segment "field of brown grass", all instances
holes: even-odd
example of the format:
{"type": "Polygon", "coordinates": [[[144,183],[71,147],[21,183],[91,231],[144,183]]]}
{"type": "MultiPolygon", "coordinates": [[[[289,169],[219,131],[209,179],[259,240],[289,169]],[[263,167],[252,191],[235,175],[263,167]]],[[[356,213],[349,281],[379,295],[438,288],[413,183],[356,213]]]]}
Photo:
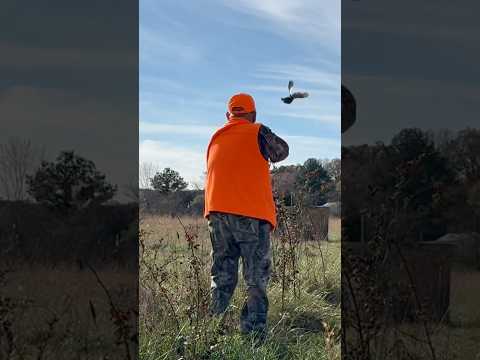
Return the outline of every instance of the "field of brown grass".
{"type": "MultiPolygon", "coordinates": [[[[477,327],[479,330],[479,336],[478,340],[480,344],[480,271],[460,269],[454,269],[451,278],[451,296],[450,319],[451,324],[456,327],[477,327]]],[[[479,353],[480,351],[480,345],[479,346],[479,353]]]]}
{"type": "MultiPolygon", "coordinates": [[[[371,353],[377,354],[376,359],[407,359],[411,358],[422,359],[451,360],[455,359],[476,360],[480,359],[480,271],[453,268],[451,273],[450,304],[448,312],[442,321],[438,323],[428,322],[424,324],[420,321],[416,322],[393,323],[387,321],[380,327],[374,338],[370,338],[371,353]],[[425,330],[428,330],[430,341],[425,330]]],[[[346,332],[350,335],[349,340],[358,341],[358,337],[353,337],[355,333],[350,327],[346,332]]]]}
{"type": "Polygon", "coordinates": [[[341,217],[331,216],[329,219],[329,225],[328,239],[331,241],[340,241],[341,239],[341,217]]]}
{"type": "MultiPolygon", "coordinates": [[[[22,266],[4,275],[1,293],[0,310],[2,314],[0,321],[5,327],[5,320],[11,326],[2,329],[0,352],[0,359],[36,359],[98,359],[111,358],[113,353],[117,359],[128,359],[124,344],[117,344],[119,326],[112,317],[110,300],[92,272],[87,269],[82,270],[66,268],[46,268],[42,266],[30,267],[22,266]],[[11,339],[7,335],[8,331],[12,333],[11,339]],[[11,302],[6,302],[7,295],[11,302]]],[[[110,294],[111,299],[118,310],[125,313],[136,308],[136,296],[132,284],[136,283],[136,275],[128,272],[120,271],[99,271],[98,275],[110,294]]],[[[133,313],[129,313],[124,324],[131,336],[137,332],[136,317],[133,313]]],[[[128,346],[132,359],[137,348],[135,341],[129,341],[128,346]]]]}
{"type": "MultiPolygon", "coordinates": [[[[340,242],[303,243],[295,245],[295,249],[289,247],[278,233],[273,235],[272,242],[273,272],[268,292],[270,302],[268,338],[263,346],[253,347],[249,339],[241,336],[238,329],[239,312],[245,295],[245,287],[241,278],[230,307],[221,323],[205,315],[208,304],[210,283],[209,274],[211,261],[210,256],[211,246],[205,219],[194,217],[175,218],[151,216],[141,220],[143,240],[141,259],[140,292],[140,358],[145,360],[162,359],[183,359],[187,360],[208,359],[340,359],[340,242]]],[[[339,240],[338,220],[333,220],[332,236],[339,240]]]]}
{"type": "MultiPolygon", "coordinates": [[[[335,218],[330,219],[329,239],[338,241],[295,244],[294,259],[298,262],[293,272],[285,256],[290,250],[278,233],[272,239],[275,266],[269,291],[270,299],[269,336],[264,346],[256,348],[238,334],[239,310],[244,298],[245,287],[241,281],[219,332],[220,323],[203,316],[208,300],[210,256],[211,247],[205,220],[197,217],[176,218],[152,216],[142,219],[143,262],[140,268],[140,358],[145,360],[172,359],[340,359],[340,333],[341,329],[340,296],[340,220],[335,218]],[[193,235],[189,243],[187,234],[193,235]],[[282,273],[283,264],[288,268],[282,273]],[[282,281],[288,285],[282,289],[282,281]]],[[[127,311],[135,308],[136,292],[132,292],[132,284],[137,281],[136,275],[125,270],[111,271],[98,271],[98,276],[107,287],[113,302],[120,312],[128,314],[126,323],[120,324],[112,317],[110,300],[93,272],[86,268],[65,268],[26,267],[19,264],[0,279],[0,298],[7,294],[13,304],[0,303],[0,323],[10,322],[13,336],[10,342],[4,331],[0,336],[0,359],[103,359],[106,354],[116,354],[115,359],[128,359],[124,344],[118,342],[119,328],[129,333],[128,346],[132,359],[135,351],[136,315],[127,311]]],[[[480,360],[480,271],[453,269],[449,318],[439,325],[431,324],[432,340],[438,360],[480,360]]],[[[403,344],[423,359],[431,359],[422,326],[410,325],[399,326],[384,333],[383,339],[403,339],[403,344]]],[[[378,342],[379,349],[386,344],[383,340],[378,342]]]]}

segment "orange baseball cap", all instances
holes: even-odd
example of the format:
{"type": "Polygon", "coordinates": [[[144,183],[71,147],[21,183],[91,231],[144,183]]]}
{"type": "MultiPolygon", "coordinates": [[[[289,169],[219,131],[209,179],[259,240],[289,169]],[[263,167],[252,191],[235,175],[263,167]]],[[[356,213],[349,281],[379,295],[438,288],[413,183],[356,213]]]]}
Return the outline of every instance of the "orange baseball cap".
{"type": "Polygon", "coordinates": [[[255,102],[252,96],[248,94],[244,93],[240,93],[233,95],[230,99],[228,103],[228,112],[231,114],[249,113],[250,112],[256,111],[255,102]]]}

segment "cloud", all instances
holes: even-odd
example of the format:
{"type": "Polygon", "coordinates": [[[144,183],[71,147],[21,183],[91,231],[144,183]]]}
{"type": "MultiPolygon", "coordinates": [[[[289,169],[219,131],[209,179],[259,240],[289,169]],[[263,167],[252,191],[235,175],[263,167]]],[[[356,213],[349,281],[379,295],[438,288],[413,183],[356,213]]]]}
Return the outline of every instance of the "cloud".
{"type": "Polygon", "coordinates": [[[255,0],[228,0],[224,3],[233,9],[269,22],[275,32],[285,37],[291,38],[298,41],[304,40],[310,43],[314,41],[320,42],[339,51],[340,45],[340,1],[318,0],[265,0],[261,1],[255,0]]]}
{"type": "Polygon", "coordinates": [[[477,2],[471,2],[468,13],[464,7],[458,6],[455,2],[444,0],[436,1],[436,7],[427,2],[415,2],[414,6],[407,6],[402,2],[389,3],[388,5],[382,0],[371,0],[369,6],[365,6],[361,3],[349,2],[344,9],[344,24],[341,31],[363,32],[373,34],[380,34],[383,38],[386,34],[412,38],[415,42],[450,41],[461,43],[467,47],[476,47],[477,38],[476,33],[477,17],[479,6],[477,2]]]}
{"type": "Polygon", "coordinates": [[[302,163],[309,158],[319,158],[323,159],[326,158],[331,159],[336,158],[340,158],[341,154],[341,143],[340,139],[336,139],[321,137],[289,135],[280,136],[285,139],[289,145],[290,149],[290,154],[288,158],[279,164],[281,165],[302,163]]]}
{"type": "MultiPolygon", "coordinates": [[[[140,142],[139,157],[141,163],[152,163],[161,169],[169,167],[179,172],[182,177],[190,184],[201,183],[203,174],[206,169],[205,148],[200,148],[194,149],[190,147],[186,147],[166,141],[148,140],[144,140],[140,142]]],[[[290,147],[290,154],[288,158],[278,164],[283,165],[303,163],[307,158],[339,158],[340,154],[341,144],[339,139],[334,139],[321,137],[289,135],[279,135],[287,141],[290,147]]]]}
{"type": "MultiPolygon", "coordinates": [[[[287,85],[252,85],[247,88],[261,92],[272,93],[280,94],[282,98],[283,97],[288,95],[287,85]]],[[[326,96],[339,96],[338,92],[333,90],[308,87],[304,90],[308,90],[309,94],[319,95],[326,96]]],[[[280,78],[276,80],[281,80],[280,78]]]]}
{"type": "Polygon", "coordinates": [[[13,68],[39,68],[66,67],[70,69],[85,68],[89,69],[94,68],[133,67],[137,67],[138,63],[137,58],[137,53],[133,51],[123,50],[112,51],[110,48],[100,49],[70,48],[66,47],[56,48],[50,48],[27,46],[18,46],[14,44],[4,42],[0,44],[0,52],[2,55],[0,58],[0,66],[7,66],[13,68]]]}
{"type": "Polygon", "coordinates": [[[140,93],[140,104],[139,102],[140,117],[143,121],[151,123],[167,123],[183,125],[186,123],[197,124],[200,126],[204,124],[215,124],[219,126],[224,122],[226,107],[224,103],[206,99],[203,101],[200,97],[192,99],[188,99],[185,97],[179,96],[175,98],[165,98],[159,90],[159,94],[147,94],[143,92],[140,93]]]}
{"type": "Polygon", "coordinates": [[[152,163],[162,169],[166,167],[169,167],[179,172],[184,179],[191,184],[200,182],[202,175],[205,170],[206,163],[204,151],[194,149],[181,146],[165,141],[147,140],[140,141],[139,154],[140,163],[152,163]]]}
{"type": "Polygon", "coordinates": [[[391,138],[403,128],[414,127],[425,129],[439,129],[443,128],[458,130],[475,124],[480,98],[479,85],[466,83],[458,79],[454,81],[439,78],[434,80],[419,78],[409,78],[399,74],[392,74],[392,76],[368,75],[357,75],[349,74],[346,78],[349,87],[355,95],[357,102],[357,121],[348,132],[342,135],[342,145],[355,145],[379,141],[390,142],[391,138]]]}
{"type": "Polygon", "coordinates": [[[307,120],[312,120],[321,124],[332,125],[336,125],[340,126],[341,119],[340,115],[325,115],[317,114],[307,111],[303,112],[282,112],[284,113],[276,112],[265,112],[265,115],[272,117],[277,117],[292,118],[296,120],[300,119],[307,120]]]}
{"type": "Polygon", "coordinates": [[[265,92],[273,92],[283,94],[285,97],[288,93],[287,86],[261,85],[252,85],[248,87],[251,88],[249,89],[265,92]]]}
{"type": "Polygon", "coordinates": [[[160,31],[155,31],[144,25],[141,25],[139,34],[140,40],[140,66],[148,64],[155,66],[163,62],[168,61],[175,63],[181,62],[188,63],[195,63],[202,59],[203,55],[199,47],[186,41],[182,43],[179,38],[179,36],[169,36],[160,31]]]}
{"type": "Polygon", "coordinates": [[[147,135],[159,134],[166,135],[170,134],[177,135],[189,135],[206,136],[210,136],[216,131],[217,127],[204,125],[192,124],[176,124],[160,123],[146,122],[140,121],[140,133],[147,135]]]}
{"type": "MultiPolygon", "coordinates": [[[[321,90],[339,91],[341,78],[340,73],[340,65],[336,71],[320,69],[319,67],[314,67],[305,65],[291,64],[272,64],[259,66],[256,71],[252,75],[256,78],[281,81],[284,83],[288,80],[292,79],[296,80],[297,85],[303,86],[303,84],[315,85],[321,90]]],[[[286,91],[286,84],[285,86],[284,91],[286,91]]]]}
{"type": "Polygon", "coordinates": [[[73,150],[78,154],[94,161],[98,169],[106,174],[109,181],[119,185],[128,184],[136,175],[136,171],[130,166],[138,161],[137,124],[132,110],[112,107],[110,104],[74,93],[70,93],[64,89],[37,88],[21,86],[7,88],[0,92],[0,107],[2,111],[2,131],[0,131],[0,143],[4,143],[9,137],[17,137],[30,140],[34,144],[45,148],[48,160],[52,160],[60,151],[73,150]]]}
{"type": "Polygon", "coordinates": [[[224,121],[225,106],[229,95],[237,91],[251,92],[257,102],[260,122],[264,117],[280,118],[273,131],[286,134],[292,150],[288,162],[303,163],[308,157],[339,157],[340,148],[340,3],[323,0],[261,0],[210,0],[200,6],[169,1],[162,5],[150,0],[144,0],[143,12],[146,19],[141,30],[141,51],[154,51],[155,43],[162,48],[163,57],[156,54],[141,71],[140,92],[140,107],[141,161],[156,162],[177,169],[189,182],[198,180],[204,169],[204,153],[208,138],[224,121]],[[218,34],[219,29],[227,29],[240,34],[239,48],[255,46],[258,32],[262,35],[258,41],[268,40],[267,53],[271,47],[274,52],[265,54],[261,50],[246,59],[238,56],[211,57],[213,53],[226,39],[231,46],[231,37],[218,34]],[[288,106],[279,100],[287,94],[287,82],[291,79],[295,80],[297,89],[310,91],[311,97],[288,106]],[[247,69],[240,79],[226,77],[236,66],[247,69]],[[195,59],[190,50],[196,51],[201,63],[185,63],[195,59]],[[210,33],[218,42],[203,41],[205,37],[211,38],[210,33]],[[203,15],[190,20],[191,15],[201,11],[203,15]],[[276,51],[284,53],[285,57],[272,56],[276,51]],[[175,71],[165,69],[173,63],[175,71]],[[244,61],[255,65],[243,67],[244,61]],[[171,57],[177,50],[179,59],[171,57]],[[168,23],[168,18],[179,22],[168,23]],[[182,58],[182,52],[186,52],[187,58],[182,58]],[[299,136],[304,134],[324,136],[299,136]]]}
{"type": "Polygon", "coordinates": [[[286,118],[310,120],[323,124],[340,126],[340,74],[332,70],[326,70],[306,65],[292,64],[271,64],[267,65],[260,65],[252,75],[258,79],[262,79],[269,84],[258,84],[251,87],[258,91],[274,94],[275,95],[263,110],[262,113],[266,115],[286,118]],[[280,102],[280,97],[288,95],[287,81],[291,79],[295,80],[295,90],[305,90],[309,92],[310,96],[306,99],[298,100],[291,105],[286,106],[280,102]],[[281,112],[278,110],[281,105],[281,112]]]}

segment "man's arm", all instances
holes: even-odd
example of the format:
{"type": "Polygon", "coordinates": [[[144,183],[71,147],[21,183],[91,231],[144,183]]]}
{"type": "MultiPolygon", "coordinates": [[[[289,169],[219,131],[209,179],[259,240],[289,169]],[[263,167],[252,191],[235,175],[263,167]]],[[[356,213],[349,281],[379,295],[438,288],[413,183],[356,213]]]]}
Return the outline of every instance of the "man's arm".
{"type": "Polygon", "coordinates": [[[287,143],[282,139],[273,133],[267,126],[261,125],[258,137],[258,139],[260,150],[263,156],[267,161],[269,160],[274,163],[284,160],[288,156],[289,152],[289,147],[287,143]]]}

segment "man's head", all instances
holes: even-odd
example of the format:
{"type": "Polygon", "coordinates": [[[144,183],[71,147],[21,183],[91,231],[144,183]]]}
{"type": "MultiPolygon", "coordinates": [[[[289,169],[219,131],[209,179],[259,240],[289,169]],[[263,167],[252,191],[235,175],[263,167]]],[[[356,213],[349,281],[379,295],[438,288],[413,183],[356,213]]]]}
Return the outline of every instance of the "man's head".
{"type": "Polygon", "coordinates": [[[247,94],[243,93],[239,93],[232,96],[228,103],[228,110],[226,114],[228,120],[235,118],[240,118],[245,119],[253,123],[256,121],[256,112],[255,103],[253,97],[247,94]]]}

